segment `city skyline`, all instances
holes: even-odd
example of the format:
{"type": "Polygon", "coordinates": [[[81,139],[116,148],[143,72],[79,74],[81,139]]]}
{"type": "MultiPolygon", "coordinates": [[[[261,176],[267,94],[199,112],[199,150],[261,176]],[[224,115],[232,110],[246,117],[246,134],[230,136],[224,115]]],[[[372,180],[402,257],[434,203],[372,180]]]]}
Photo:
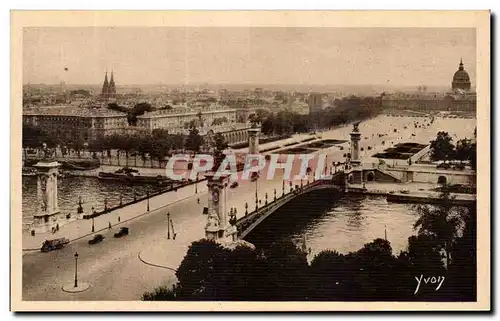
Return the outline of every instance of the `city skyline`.
{"type": "Polygon", "coordinates": [[[98,84],[102,82],[105,71],[114,72],[117,85],[148,85],[152,84],[179,85],[207,84],[211,85],[238,84],[315,85],[434,86],[448,86],[461,58],[474,86],[476,77],[476,42],[475,29],[429,28],[161,28],[87,28],[28,28],[24,29],[23,74],[23,84],[56,84],[62,82],[69,84],[98,84]]]}

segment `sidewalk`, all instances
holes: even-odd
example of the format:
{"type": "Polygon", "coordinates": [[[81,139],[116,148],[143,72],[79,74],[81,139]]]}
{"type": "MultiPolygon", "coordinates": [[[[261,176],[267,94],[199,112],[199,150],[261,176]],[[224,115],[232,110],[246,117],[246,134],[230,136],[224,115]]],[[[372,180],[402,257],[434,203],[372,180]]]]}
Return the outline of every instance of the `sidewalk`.
{"type": "MultiPolygon", "coordinates": [[[[122,224],[129,220],[148,214],[147,209],[147,199],[139,202],[110,212],[94,218],[94,233],[92,233],[92,219],[86,220],[76,220],[60,227],[59,231],[55,233],[37,233],[34,237],[27,231],[23,231],[23,251],[32,250],[39,250],[42,244],[45,240],[65,237],[72,241],[74,241],[93,234],[96,234],[103,230],[107,230],[110,222],[113,227],[122,224]],[[118,220],[120,217],[120,223],[118,220]]],[[[200,196],[207,192],[207,186],[205,181],[198,183],[198,194],[195,194],[195,184],[180,188],[176,191],[168,192],[149,198],[150,212],[160,208],[191,197],[200,196]]]]}

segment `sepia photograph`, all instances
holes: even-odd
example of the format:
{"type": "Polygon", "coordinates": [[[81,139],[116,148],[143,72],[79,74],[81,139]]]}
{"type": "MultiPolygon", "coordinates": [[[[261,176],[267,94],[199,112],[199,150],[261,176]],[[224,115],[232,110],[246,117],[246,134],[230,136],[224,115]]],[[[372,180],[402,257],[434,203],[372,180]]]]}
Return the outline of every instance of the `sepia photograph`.
{"type": "Polygon", "coordinates": [[[490,310],[490,11],[381,12],[184,12],[12,11],[11,16],[11,114],[11,309],[15,311],[219,311],[470,310],[490,310]]]}

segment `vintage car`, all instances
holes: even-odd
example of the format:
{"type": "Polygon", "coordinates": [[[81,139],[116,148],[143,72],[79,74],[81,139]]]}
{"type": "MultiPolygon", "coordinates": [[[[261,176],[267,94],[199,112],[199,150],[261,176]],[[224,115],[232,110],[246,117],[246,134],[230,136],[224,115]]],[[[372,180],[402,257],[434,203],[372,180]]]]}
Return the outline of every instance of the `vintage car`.
{"type": "Polygon", "coordinates": [[[235,188],[239,186],[239,183],[235,181],[236,182],[233,182],[230,186],[230,188],[235,188]]]}
{"type": "Polygon", "coordinates": [[[115,233],[114,236],[116,238],[118,238],[129,234],[129,229],[126,227],[121,227],[119,231],[120,232],[115,233]]]}
{"type": "Polygon", "coordinates": [[[102,242],[105,238],[104,236],[100,234],[96,234],[93,238],[94,239],[89,240],[88,243],[90,245],[96,244],[102,242]]]}
{"type": "Polygon", "coordinates": [[[54,250],[63,248],[65,245],[69,243],[69,239],[65,238],[59,238],[57,239],[49,240],[45,240],[42,245],[41,250],[43,252],[48,252],[54,250]]]}

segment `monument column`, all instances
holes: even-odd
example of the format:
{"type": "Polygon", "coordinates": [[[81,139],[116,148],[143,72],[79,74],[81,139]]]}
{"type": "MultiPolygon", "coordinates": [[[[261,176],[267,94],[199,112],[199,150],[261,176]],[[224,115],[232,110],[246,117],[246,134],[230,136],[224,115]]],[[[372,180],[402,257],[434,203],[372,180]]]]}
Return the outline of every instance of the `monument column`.
{"type": "Polygon", "coordinates": [[[32,230],[39,233],[50,232],[52,227],[58,224],[61,225],[58,221],[57,213],[59,215],[59,210],[57,196],[57,181],[58,169],[61,164],[55,161],[52,162],[48,161],[41,161],[34,165],[38,172],[37,185],[37,191],[38,193],[37,198],[39,202],[38,210],[36,214],[34,214],[34,222],[32,230]]]}
{"type": "Polygon", "coordinates": [[[235,234],[237,233],[236,227],[229,224],[229,219],[225,204],[226,190],[229,179],[229,175],[216,175],[213,173],[208,173],[204,176],[207,178],[207,184],[209,197],[208,202],[208,217],[207,224],[205,228],[205,234],[207,239],[211,239],[220,242],[232,242],[235,234]]]}
{"type": "Polygon", "coordinates": [[[359,152],[360,148],[359,146],[359,142],[361,139],[361,134],[359,131],[359,122],[354,124],[353,130],[350,134],[351,142],[351,158],[350,163],[352,167],[351,171],[350,171],[349,175],[351,175],[351,180],[352,184],[362,184],[363,178],[363,172],[359,152]]]}

